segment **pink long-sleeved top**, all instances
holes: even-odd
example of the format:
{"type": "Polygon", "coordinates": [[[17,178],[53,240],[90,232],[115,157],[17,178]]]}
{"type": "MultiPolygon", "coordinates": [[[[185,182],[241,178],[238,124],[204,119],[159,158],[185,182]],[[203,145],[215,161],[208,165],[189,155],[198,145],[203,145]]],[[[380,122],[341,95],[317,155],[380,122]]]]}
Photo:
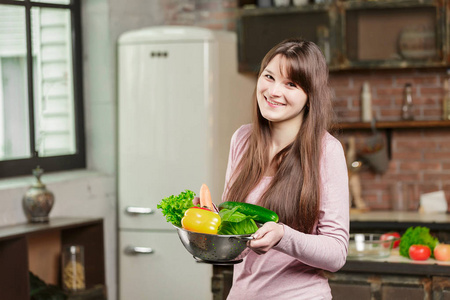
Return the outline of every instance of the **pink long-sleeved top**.
{"type": "MultiPolygon", "coordinates": [[[[259,255],[248,249],[244,254],[244,262],[234,265],[233,285],[227,300],[262,300],[266,299],[277,300],[285,300],[302,299],[309,300],[328,299],[332,298],[327,278],[323,274],[323,270],[334,272],[340,269],[346,261],[349,233],[349,203],[348,176],[344,153],[340,142],[331,135],[326,133],[323,140],[323,151],[320,164],[321,188],[321,199],[319,220],[312,234],[306,234],[298,231],[284,224],[284,235],[278,244],[265,254],[259,255]]],[[[246,142],[252,127],[248,124],[239,128],[232,137],[223,198],[224,200],[230,179],[246,148],[246,142]]],[[[272,177],[264,177],[258,185],[249,195],[245,202],[256,204],[269,185],[272,177]]]]}

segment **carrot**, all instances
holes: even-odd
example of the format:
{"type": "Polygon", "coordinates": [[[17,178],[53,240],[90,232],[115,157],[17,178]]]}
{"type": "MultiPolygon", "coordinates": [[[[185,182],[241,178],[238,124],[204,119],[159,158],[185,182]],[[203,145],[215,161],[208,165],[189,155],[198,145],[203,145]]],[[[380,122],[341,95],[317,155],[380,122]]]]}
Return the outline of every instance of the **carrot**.
{"type": "Polygon", "coordinates": [[[206,184],[202,184],[200,191],[200,205],[201,207],[205,207],[211,210],[213,210],[214,209],[211,197],[210,191],[207,185],[206,184]]]}

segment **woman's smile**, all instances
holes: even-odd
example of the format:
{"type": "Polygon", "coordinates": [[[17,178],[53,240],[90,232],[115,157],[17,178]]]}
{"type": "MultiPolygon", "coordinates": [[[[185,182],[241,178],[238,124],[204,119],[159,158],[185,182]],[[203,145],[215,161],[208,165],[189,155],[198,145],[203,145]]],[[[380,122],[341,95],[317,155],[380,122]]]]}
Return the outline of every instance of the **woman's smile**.
{"type": "Polygon", "coordinates": [[[269,105],[269,106],[274,107],[285,106],[285,104],[280,103],[273,100],[269,100],[265,95],[265,99],[269,105]]]}

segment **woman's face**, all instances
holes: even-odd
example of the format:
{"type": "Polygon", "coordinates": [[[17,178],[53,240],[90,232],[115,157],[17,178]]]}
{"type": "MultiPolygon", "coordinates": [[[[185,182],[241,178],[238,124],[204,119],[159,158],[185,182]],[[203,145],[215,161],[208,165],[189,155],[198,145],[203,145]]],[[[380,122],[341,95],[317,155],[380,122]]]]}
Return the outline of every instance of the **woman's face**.
{"type": "Polygon", "coordinates": [[[294,126],[300,126],[303,118],[304,110],[308,97],[301,87],[292,82],[287,76],[286,66],[287,62],[286,58],[281,55],[276,55],[269,63],[258,78],[256,92],[258,105],[262,115],[266,119],[276,124],[295,124],[294,126]]]}

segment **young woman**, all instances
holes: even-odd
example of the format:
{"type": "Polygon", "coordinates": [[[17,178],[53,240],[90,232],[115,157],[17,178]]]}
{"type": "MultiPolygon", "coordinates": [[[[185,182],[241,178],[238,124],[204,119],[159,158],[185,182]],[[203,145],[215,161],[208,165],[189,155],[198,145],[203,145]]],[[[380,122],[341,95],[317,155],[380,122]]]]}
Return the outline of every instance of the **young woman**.
{"type": "Polygon", "coordinates": [[[255,239],[248,242],[250,251],[246,251],[243,262],[234,266],[233,284],[228,299],[254,299],[301,300],[332,299],[328,281],[321,270],[338,271],[346,261],[349,233],[349,199],[347,169],[343,150],[340,142],[328,133],[333,115],[328,79],[328,68],[320,49],[312,42],[296,39],[289,39],[277,45],[267,53],[262,62],[254,97],[254,122],[239,128],[232,136],[223,201],[237,201],[260,205],[275,211],[280,217],[280,223],[269,222],[263,225],[254,235],[255,239]]]}

